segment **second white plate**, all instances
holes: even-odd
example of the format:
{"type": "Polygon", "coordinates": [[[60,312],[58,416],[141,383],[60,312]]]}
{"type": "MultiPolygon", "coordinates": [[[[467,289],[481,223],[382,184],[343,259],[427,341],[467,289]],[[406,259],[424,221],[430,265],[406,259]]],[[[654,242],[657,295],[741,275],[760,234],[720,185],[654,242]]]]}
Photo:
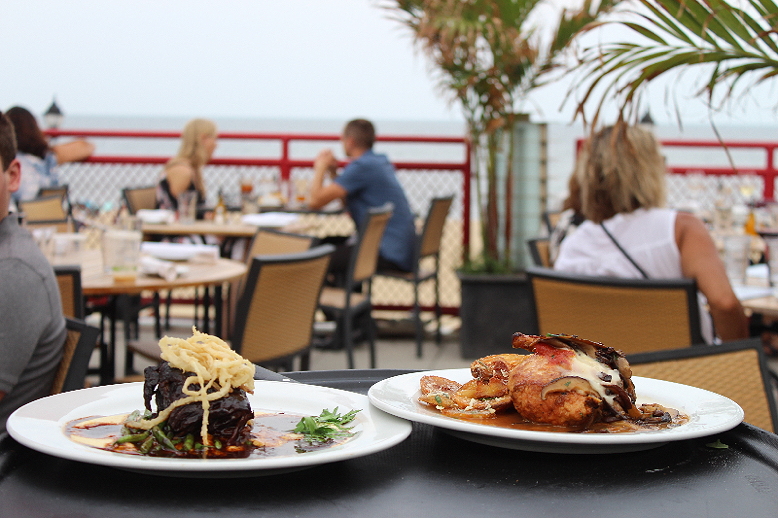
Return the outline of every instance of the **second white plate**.
{"type": "Polygon", "coordinates": [[[660,446],[669,442],[707,436],[726,431],[738,425],[743,419],[743,411],[737,403],[723,396],[704,390],[684,385],[642,377],[633,377],[639,404],[646,403],[657,403],[676,409],[690,417],[689,422],[676,428],[634,433],[575,433],[520,430],[491,426],[444,416],[437,411],[418,402],[420,377],[427,375],[439,376],[463,383],[473,378],[469,369],[449,369],[436,371],[416,372],[389,378],[377,383],[370,388],[368,395],[372,403],[379,408],[396,416],[445,429],[448,433],[472,441],[499,447],[531,451],[586,454],[595,453],[613,453],[644,450],[660,446]]]}

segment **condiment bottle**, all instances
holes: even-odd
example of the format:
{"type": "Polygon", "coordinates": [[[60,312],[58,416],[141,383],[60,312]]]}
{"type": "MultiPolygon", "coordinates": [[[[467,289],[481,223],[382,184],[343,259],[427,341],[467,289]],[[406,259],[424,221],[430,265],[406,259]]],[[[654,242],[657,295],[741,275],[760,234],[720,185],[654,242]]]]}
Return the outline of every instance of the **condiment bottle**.
{"type": "Polygon", "coordinates": [[[226,204],[225,204],[222,190],[220,189],[218,194],[218,198],[216,206],[214,212],[214,222],[217,224],[224,224],[226,221],[226,204]]]}

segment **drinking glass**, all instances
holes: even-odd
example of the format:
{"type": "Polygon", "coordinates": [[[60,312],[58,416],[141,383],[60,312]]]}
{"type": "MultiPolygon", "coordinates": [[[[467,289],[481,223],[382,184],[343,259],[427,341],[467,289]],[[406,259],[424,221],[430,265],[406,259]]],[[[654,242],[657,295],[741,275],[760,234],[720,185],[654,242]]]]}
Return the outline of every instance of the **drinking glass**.
{"type": "Polygon", "coordinates": [[[115,283],[132,283],[136,280],[140,256],[142,233],[134,230],[106,230],[103,235],[102,242],[102,248],[104,271],[112,275],[115,283]]]}
{"type": "Polygon", "coordinates": [[[746,271],[749,264],[749,257],[751,242],[751,235],[727,235],[723,237],[724,250],[724,257],[723,257],[727,275],[731,283],[739,285],[745,285],[746,277],[746,271]]]}
{"type": "Polygon", "coordinates": [[[770,287],[778,287],[778,236],[773,237],[766,237],[765,239],[769,273],[770,287]]]}
{"type": "Polygon", "coordinates": [[[196,217],[197,191],[183,191],[178,197],[178,222],[184,224],[194,224],[196,217]]]}
{"type": "Polygon", "coordinates": [[[70,233],[54,233],[51,237],[51,260],[53,264],[66,265],[64,264],[81,265],[83,258],[83,252],[86,248],[86,234],[70,233]]]}

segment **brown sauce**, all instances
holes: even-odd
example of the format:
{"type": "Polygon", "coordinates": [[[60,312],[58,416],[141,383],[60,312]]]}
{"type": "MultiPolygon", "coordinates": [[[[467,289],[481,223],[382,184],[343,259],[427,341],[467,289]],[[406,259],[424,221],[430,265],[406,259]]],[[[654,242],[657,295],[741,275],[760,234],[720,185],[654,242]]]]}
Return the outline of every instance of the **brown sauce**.
{"type": "MultiPolygon", "coordinates": [[[[603,422],[596,423],[585,429],[581,429],[543,424],[527,421],[512,409],[505,411],[496,413],[493,417],[488,418],[468,417],[460,417],[446,416],[451,418],[482,425],[513,429],[517,430],[566,433],[634,433],[655,431],[673,428],[683,425],[689,421],[689,417],[669,408],[673,420],[663,423],[644,423],[627,420],[614,421],[609,423],[603,422]]],[[[418,403],[425,408],[431,408],[428,404],[418,403]]]]}
{"type": "MultiPolygon", "coordinates": [[[[312,451],[328,448],[347,441],[352,437],[346,437],[323,442],[309,442],[302,435],[291,432],[304,415],[276,412],[261,412],[255,412],[251,434],[252,443],[249,447],[233,451],[212,451],[206,454],[188,455],[163,450],[150,455],[180,458],[190,457],[195,458],[205,457],[212,458],[258,458],[294,456],[312,451]]],[[[95,416],[78,419],[68,422],[64,429],[64,433],[75,442],[96,448],[131,455],[143,455],[133,443],[115,444],[115,440],[122,436],[123,421],[126,415],[115,416],[95,416]],[[95,421],[87,427],[81,424],[89,421],[95,421]]]]}

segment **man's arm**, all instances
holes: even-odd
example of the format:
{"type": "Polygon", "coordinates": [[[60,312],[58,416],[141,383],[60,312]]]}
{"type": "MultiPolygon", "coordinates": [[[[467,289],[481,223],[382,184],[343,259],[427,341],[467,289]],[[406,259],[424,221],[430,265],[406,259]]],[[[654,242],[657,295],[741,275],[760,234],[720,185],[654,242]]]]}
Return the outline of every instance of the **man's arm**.
{"type": "Polygon", "coordinates": [[[324,183],[325,176],[329,176],[331,179],[335,177],[337,165],[337,161],[330,150],[324,150],[318,154],[314,162],[314,176],[312,180],[308,202],[308,206],[312,209],[320,209],[332,201],[338,199],[345,200],[347,192],[344,188],[335,182],[331,182],[325,186],[324,183]]]}

